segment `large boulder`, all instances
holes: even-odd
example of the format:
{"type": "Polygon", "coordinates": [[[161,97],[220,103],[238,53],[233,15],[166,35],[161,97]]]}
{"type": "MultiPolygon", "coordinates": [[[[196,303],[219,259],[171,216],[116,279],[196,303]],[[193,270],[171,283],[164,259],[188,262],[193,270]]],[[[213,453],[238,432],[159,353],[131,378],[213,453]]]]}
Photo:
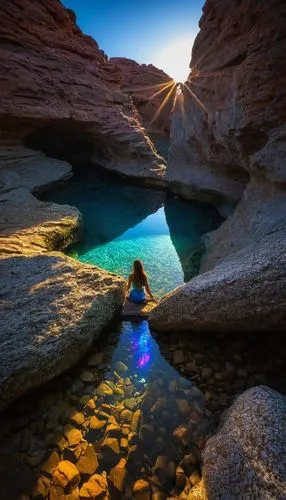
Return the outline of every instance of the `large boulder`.
{"type": "Polygon", "coordinates": [[[150,321],[152,328],[162,331],[203,331],[224,332],[261,331],[285,331],[286,313],[285,305],[286,299],[286,230],[277,233],[270,234],[257,246],[255,242],[235,253],[209,271],[196,277],[189,282],[165,296],[158,305],[150,314],[150,321]]]}
{"type": "Polygon", "coordinates": [[[0,7],[0,85],[1,89],[0,110],[1,133],[0,138],[0,145],[24,144],[44,151],[51,156],[71,160],[85,159],[121,172],[119,167],[129,165],[128,174],[136,176],[136,168],[142,168],[147,176],[148,169],[152,169],[151,178],[161,177],[164,169],[153,145],[142,125],[139,115],[131,99],[120,90],[120,77],[117,70],[92,38],[83,34],[77,25],[75,15],[71,10],[65,9],[60,0],[51,0],[47,2],[35,2],[31,0],[2,0],[0,7]]]}
{"type": "Polygon", "coordinates": [[[5,408],[15,399],[30,389],[50,380],[76,363],[88,350],[103,328],[112,318],[124,300],[124,279],[91,266],[82,264],[57,252],[45,252],[47,253],[4,256],[0,262],[1,284],[0,356],[0,409],[5,408]]]}
{"type": "Polygon", "coordinates": [[[259,386],[251,389],[242,394],[225,414],[221,427],[216,435],[207,441],[203,456],[203,477],[208,499],[215,500],[231,500],[246,499],[281,500],[286,498],[286,397],[264,386],[259,386]]]}
{"type": "Polygon", "coordinates": [[[263,179],[255,179],[250,182],[245,190],[242,198],[233,214],[225,221],[219,229],[206,235],[204,239],[206,244],[207,250],[202,263],[200,271],[204,272],[214,268],[218,264],[222,263],[225,259],[233,255],[237,252],[251,245],[257,248],[270,235],[277,235],[277,239],[280,239],[280,234],[286,231],[286,191],[284,186],[279,184],[273,184],[263,179]]]}
{"type": "Polygon", "coordinates": [[[84,265],[54,250],[60,250],[78,240],[80,233],[81,215],[76,208],[37,200],[31,192],[40,190],[58,181],[62,181],[71,175],[71,168],[67,163],[49,159],[43,156],[21,148],[21,153],[0,163],[0,196],[1,212],[0,235],[1,311],[0,326],[0,409],[4,408],[28,390],[49,380],[61,373],[77,362],[88,349],[117,311],[124,300],[125,282],[122,278],[88,265],[84,265]]]}

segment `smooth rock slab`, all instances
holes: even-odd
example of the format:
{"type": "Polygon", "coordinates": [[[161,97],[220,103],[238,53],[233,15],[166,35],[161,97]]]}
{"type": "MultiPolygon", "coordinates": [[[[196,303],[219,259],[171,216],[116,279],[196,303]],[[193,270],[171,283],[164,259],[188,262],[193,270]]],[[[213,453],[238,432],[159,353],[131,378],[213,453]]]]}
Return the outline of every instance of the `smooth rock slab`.
{"type": "Polygon", "coordinates": [[[150,315],[150,323],[152,328],[162,331],[201,331],[214,332],[271,331],[285,331],[286,309],[286,230],[281,231],[267,236],[258,244],[253,243],[237,252],[209,271],[196,277],[189,282],[165,296],[150,315]]]}
{"type": "Polygon", "coordinates": [[[158,303],[154,300],[149,300],[145,303],[141,304],[136,304],[128,300],[126,300],[123,305],[121,312],[121,318],[123,319],[127,319],[133,317],[138,317],[147,319],[150,313],[158,303]]]}
{"type": "Polygon", "coordinates": [[[0,322],[0,409],[6,407],[15,399],[28,390],[53,378],[75,364],[88,349],[103,327],[112,317],[123,301],[125,284],[123,279],[88,265],[84,265],[60,253],[47,253],[39,255],[5,257],[0,263],[1,283],[1,304],[2,312],[0,322]]]}
{"type": "Polygon", "coordinates": [[[286,499],[286,397],[264,386],[257,386],[243,393],[226,413],[219,432],[207,442],[204,454],[203,478],[209,497],[214,500],[252,499],[286,499]]]}

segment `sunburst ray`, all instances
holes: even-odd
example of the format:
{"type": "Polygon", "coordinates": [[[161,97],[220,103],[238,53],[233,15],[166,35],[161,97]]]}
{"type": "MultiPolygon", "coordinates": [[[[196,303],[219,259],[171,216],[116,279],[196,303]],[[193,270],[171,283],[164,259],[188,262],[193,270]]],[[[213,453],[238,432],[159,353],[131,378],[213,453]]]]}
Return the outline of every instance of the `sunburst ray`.
{"type": "Polygon", "coordinates": [[[172,94],[177,85],[175,81],[173,81],[173,83],[168,93],[165,97],[157,111],[154,116],[151,122],[151,125],[156,120],[171,97],[172,94]]]}
{"type": "Polygon", "coordinates": [[[187,89],[190,94],[192,97],[201,108],[202,109],[208,114],[208,110],[206,108],[200,100],[196,95],[189,87],[187,84],[184,84],[184,89],[187,89]]]}

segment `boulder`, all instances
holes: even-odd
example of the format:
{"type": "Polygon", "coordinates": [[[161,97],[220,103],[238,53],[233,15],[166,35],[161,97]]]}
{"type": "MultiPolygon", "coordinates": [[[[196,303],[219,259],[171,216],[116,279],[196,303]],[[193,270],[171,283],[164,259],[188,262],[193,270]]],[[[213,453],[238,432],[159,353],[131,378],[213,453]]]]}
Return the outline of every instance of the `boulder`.
{"type": "Polygon", "coordinates": [[[286,397],[264,386],[257,386],[243,393],[226,413],[223,418],[222,424],[217,434],[207,441],[203,456],[203,478],[208,497],[214,500],[219,499],[245,499],[249,498],[270,499],[281,499],[286,497],[286,397]]]}
{"type": "Polygon", "coordinates": [[[152,328],[161,331],[203,331],[222,332],[263,331],[284,331],[286,318],[285,302],[286,298],[286,230],[266,236],[260,244],[253,243],[227,258],[221,263],[209,271],[202,274],[165,296],[158,305],[151,313],[149,320],[152,328]]]}
{"type": "Polygon", "coordinates": [[[19,154],[10,167],[0,162],[0,198],[2,214],[0,228],[1,315],[0,322],[0,409],[7,407],[10,403],[30,389],[50,380],[76,363],[87,351],[104,327],[112,318],[123,302],[125,285],[123,279],[89,265],[85,265],[54,250],[62,249],[78,239],[80,234],[81,216],[77,209],[68,206],[42,202],[36,199],[30,192],[64,179],[72,173],[69,165],[56,160],[50,160],[42,155],[33,155],[27,150],[22,170],[19,154]],[[46,173],[40,170],[43,165],[46,173]]]}

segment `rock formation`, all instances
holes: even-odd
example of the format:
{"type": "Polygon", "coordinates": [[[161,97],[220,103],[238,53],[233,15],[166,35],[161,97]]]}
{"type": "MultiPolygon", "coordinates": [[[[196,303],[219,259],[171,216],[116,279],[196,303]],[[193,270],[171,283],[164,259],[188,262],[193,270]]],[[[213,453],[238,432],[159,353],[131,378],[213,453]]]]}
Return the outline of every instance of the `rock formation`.
{"type": "MultiPolygon", "coordinates": [[[[226,413],[222,425],[217,434],[207,442],[204,455],[203,477],[207,498],[216,499],[258,498],[269,499],[281,499],[286,497],[286,464],[285,460],[286,448],[286,398],[275,391],[263,386],[258,386],[243,393],[226,413]]],[[[196,498],[190,494],[190,500],[196,498]]]]}
{"type": "Polygon", "coordinates": [[[1,214],[0,237],[1,296],[0,357],[0,409],[4,408],[26,391],[49,380],[76,363],[86,351],[121,305],[124,298],[124,279],[91,266],[83,265],[55,250],[60,250],[79,238],[81,217],[77,209],[64,205],[58,205],[38,201],[31,193],[45,188],[53,183],[66,180],[71,174],[71,168],[67,163],[56,160],[50,160],[40,153],[21,148],[13,148],[13,164],[11,158],[11,148],[8,148],[5,156],[3,150],[0,163],[0,192],[1,214]]]}
{"type": "Polygon", "coordinates": [[[167,176],[180,187],[236,201],[240,199],[245,185],[249,177],[263,177],[272,182],[284,183],[286,179],[285,161],[286,157],[285,125],[286,119],[285,94],[286,76],[284,71],[286,47],[286,3],[282,0],[271,0],[267,2],[253,2],[249,0],[234,2],[207,0],[200,23],[200,31],[194,45],[191,64],[191,72],[185,86],[181,86],[181,96],[176,102],[176,110],[172,124],[170,157],[167,176]]]}
{"type": "Polygon", "coordinates": [[[160,178],[165,169],[140,121],[138,113],[130,98],[120,91],[118,71],[99,48],[96,42],[90,37],[83,35],[76,24],[75,15],[72,11],[65,9],[59,0],[52,0],[48,2],[34,2],[30,0],[3,0],[0,7],[0,84],[1,88],[0,109],[1,132],[0,145],[27,145],[35,149],[42,150],[52,156],[73,161],[84,159],[120,171],[122,164],[129,175],[136,175],[136,167],[144,171],[145,177],[150,169],[150,177],[160,178]]]}
{"type": "Polygon", "coordinates": [[[173,79],[163,71],[150,64],[140,64],[135,61],[125,58],[111,58],[110,62],[116,66],[120,73],[120,86],[123,92],[131,95],[134,103],[140,114],[143,123],[147,130],[151,132],[162,132],[168,134],[170,125],[170,118],[173,101],[169,99],[158,116],[156,115],[165,98],[170,90],[170,86],[167,86],[173,79]]]}
{"type": "Polygon", "coordinates": [[[285,75],[283,62],[286,46],[286,5],[282,0],[254,3],[247,0],[237,3],[216,2],[208,0],[200,23],[201,29],[194,46],[190,77],[176,103],[177,108],[172,126],[170,163],[166,177],[183,193],[239,201],[234,212],[220,228],[205,238],[206,252],[198,277],[165,298],[150,316],[153,326],[160,329],[185,329],[217,331],[285,330],[286,222],[286,193],[285,189],[286,171],[286,115],[284,103],[285,75]]]}

